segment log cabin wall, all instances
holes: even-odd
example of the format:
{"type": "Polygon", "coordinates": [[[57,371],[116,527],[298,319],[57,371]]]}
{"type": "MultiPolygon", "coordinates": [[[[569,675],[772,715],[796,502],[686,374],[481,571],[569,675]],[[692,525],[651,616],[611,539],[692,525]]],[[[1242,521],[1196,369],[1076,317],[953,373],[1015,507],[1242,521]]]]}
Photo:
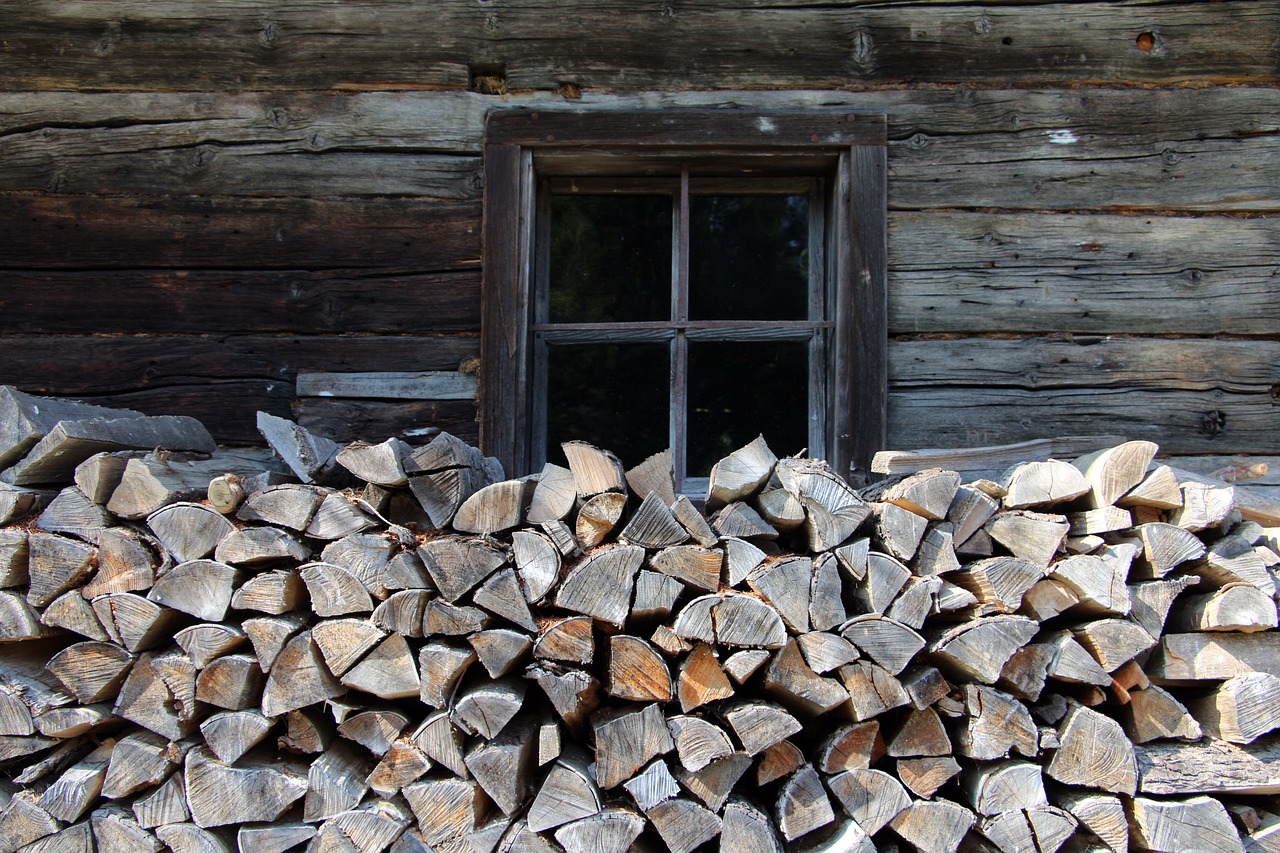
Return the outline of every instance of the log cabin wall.
{"type": "Polygon", "coordinates": [[[472,370],[479,348],[482,131],[487,110],[520,106],[598,109],[702,105],[780,108],[839,105],[889,116],[890,445],[897,448],[999,444],[1055,434],[1110,434],[1156,440],[1175,455],[1280,454],[1280,6],[1271,2],[858,3],[543,3],[526,0],[297,0],[16,1],[6,4],[0,56],[0,383],[152,412],[196,415],[227,443],[256,441],[254,410],[283,414],[339,439],[383,437],[433,423],[475,439],[474,399],[379,399],[298,395],[299,374],[472,370]]]}

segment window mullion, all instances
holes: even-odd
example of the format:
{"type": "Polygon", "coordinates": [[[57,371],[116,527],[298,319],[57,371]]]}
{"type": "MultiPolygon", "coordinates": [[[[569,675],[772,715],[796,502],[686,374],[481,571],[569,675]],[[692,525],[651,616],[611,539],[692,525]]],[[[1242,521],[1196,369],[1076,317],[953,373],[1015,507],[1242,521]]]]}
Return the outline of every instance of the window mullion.
{"type": "Polygon", "coordinates": [[[690,200],[689,196],[690,178],[688,163],[681,166],[680,193],[677,215],[677,230],[675,275],[674,320],[678,325],[673,342],[671,396],[671,442],[676,490],[681,491],[686,473],[687,448],[688,364],[688,342],[683,326],[688,320],[689,289],[690,200]]]}

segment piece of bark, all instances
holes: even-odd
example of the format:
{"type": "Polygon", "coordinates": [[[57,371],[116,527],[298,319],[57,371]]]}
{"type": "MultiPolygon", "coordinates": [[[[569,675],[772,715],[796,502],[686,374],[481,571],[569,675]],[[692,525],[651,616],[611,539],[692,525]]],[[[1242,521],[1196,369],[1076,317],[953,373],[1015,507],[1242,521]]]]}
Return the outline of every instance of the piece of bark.
{"type": "Polygon", "coordinates": [[[951,801],[940,798],[936,800],[917,800],[902,811],[889,822],[895,832],[922,853],[954,853],[965,835],[974,824],[975,817],[972,811],[951,801]]]}
{"type": "Polygon", "coordinates": [[[337,681],[325,666],[318,648],[309,631],[303,631],[288,642],[273,664],[263,693],[262,710],[267,716],[274,717],[305,706],[341,695],[346,692],[346,688],[337,681]]]}
{"type": "Polygon", "coordinates": [[[206,428],[193,417],[164,415],[160,416],[111,417],[61,420],[30,448],[22,459],[4,472],[4,480],[14,485],[37,485],[47,483],[64,483],[73,481],[75,467],[97,453],[127,450],[150,450],[161,446],[170,451],[190,451],[207,454],[216,451],[216,444],[206,428]]]}
{"type": "Polygon", "coordinates": [[[1126,719],[1129,724],[1128,733],[1134,744],[1143,744],[1157,739],[1176,738],[1187,740],[1199,740],[1203,734],[1200,724],[1176,698],[1157,685],[1151,685],[1143,689],[1129,692],[1129,701],[1126,708],[1126,719]]]}
{"type": "MultiPolygon", "coordinates": [[[[543,832],[601,813],[602,805],[600,794],[588,766],[588,759],[583,755],[561,756],[547,773],[529,809],[526,817],[530,831],[543,832]]],[[[584,825],[573,837],[584,840],[588,830],[584,825]]],[[[602,831],[604,827],[597,827],[596,832],[602,831]]],[[[641,828],[636,828],[636,836],[641,828]]]]}
{"type": "Polygon", "coordinates": [[[1197,632],[1195,633],[1165,634],[1152,652],[1145,669],[1154,682],[1161,684],[1182,681],[1219,681],[1253,672],[1264,672],[1280,677],[1280,634],[1272,632],[1237,633],[1229,632],[1197,632]]]}
{"type": "Polygon", "coordinates": [[[696,803],[683,799],[670,799],[659,803],[645,813],[670,853],[690,853],[720,833],[722,825],[715,813],[696,803]]]}
{"type": "Polygon", "coordinates": [[[160,604],[189,614],[205,622],[218,622],[223,620],[230,605],[234,587],[242,580],[242,574],[233,567],[211,560],[200,559],[179,564],[158,580],[146,597],[160,604]]]}
{"type": "Polygon", "coordinates": [[[592,715],[592,726],[596,741],[596,783],[605,791],[628,780],[651,759],[671,751],[675,748],[659,706],[652,703],[637,710],[618,709],[592,715]]]}
{"type": "Polygon", "coordinates": [[[132,593],[109,593],[93,599],[92,604],[98,620],[112,641],[132,652],[140,652],[161,642],[169,634],[179,612],[132,593]]]}
{"type": "Polygon", "coordinates": [[[1162,853],[1243,853],[1244,847],[1227,811],[1219,801],[1206,796],[1197,796],[1182,800],[1155,800],[1144,797],[1135,797],[1129,807],[1132,849],[1162,853]]]}
{"type": "MultiPolygon", "coordinates": [[[[626,853],[645,828],[645,818],[625,808],[610,806],[590,816],[582,818],[562,826],[556,830],[555,837],[567,853],[626,853]]],[[[739,849],[762,849],[748,847],[739,849]]]]}
{"type": "Polygon", "coordinates": [[[896,764],[896,771],[903,784],[910,792],[918,797],[926,799],[933,796],[940,788],[961,772],[960,766],[953,757],[948,756],[900,759],[896,764]]]}
{"type": "Polygon", "coordinates": [[[1070,525],[1064,516],[1019,510],[1002,513],[993,518],[983,529],[997,542],[1005,547],[1014,555],[1042,566],[1048,566],[1063,545],[1070,525]]]}
{"type": "Polygon", "coordinates": [[[520,809],[532,793],[532,776],[536,763],[536,743],[533,736],[534,726],[531,720],[520,724],[513,725],[471,749],[466,756],[466,765],[479,785],[504,814],[512,816],[520,809]]]}
{"type": "Polygon", "coordinates": [[[247,654],[233,654],[217,658],[200,672],[196,681],[196,699],[200,702],[228,710],[241,710],[257,705],[263,689],[265,676],[255,657],[247,654]]]}
{"type": "Polygon", "coordinates": [[[327,490],[312,485],[290,483],[270,486],[250,493],[235,516],[242,521],[259,522],[283,527],[299,532],[305,531],[327,494],[327,490]]]}
{"type": "Polygon", "coordinates": [[[719,663],[711,646],[702,643],[696,645],[681,664],[676,686],[682,712],[686,713],[707,703],[732,697],[735,692],[719,663]]]}
{"type": "Polygon", "coordinates": [[[1124,807],[1119,798],[1090,791],[1066,789],[1055,793],[1055,804],[1065,809],[1086,829],[1099,839],[1109,849],[1118,853],[1127,853],[1129,846],[1129,826],[1124,807]]]}
{"type": "Polygon", "coordinates": [[[609,675],[606,689],[610,696],[628,701],[643,702],[666,702],[671,700],[674,690],[670,671],[658,650],[651,644],[640,638],[626,635],[614,635],[610,640],[609,675]]]}
{"type": "Polygon", "coordinates": [[[255,711],[243,710],[214,714],[201,724],[200,730],[205,742],[216,758],[225,764],[233,764],[252,748],[264,740],[274,725],[274,721],[255,711]]]}
{"type": "Polygon", "coordinates": [[[526,695],[527,681],[517,678],[506,678],[482,684],[459,692],[455,700],[452,719],[460,727],[471,734],[491,739],[497,736],[521,709],[526,695]]]}
{"type": "Polygon", "coordinates": [[[1073,705],[1058,727],[1060,746],[1045,771],[1049,777],[1065,784],[1079,785],[1132,796],[1137,789],[1138,773],[1132,745],[1117,722],[1087,708],[1073,705]]]}

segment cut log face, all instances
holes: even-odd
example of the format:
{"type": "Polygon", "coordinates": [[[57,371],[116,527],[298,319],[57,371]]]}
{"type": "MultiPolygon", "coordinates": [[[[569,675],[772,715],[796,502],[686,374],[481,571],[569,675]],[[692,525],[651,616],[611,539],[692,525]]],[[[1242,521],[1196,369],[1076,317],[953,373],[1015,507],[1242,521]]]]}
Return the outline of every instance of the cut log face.
{"type": "Polygon", "coordinates": [[[1134,798],[1131,809],[1132,846],[1138,850],[1178,853],[1240,853],[1244,849],[1239,836],[1225,808],[1218,801],[1206,796],[1200,796],[1181,801],[1160,801],[1142,797],[1134,798]]]}
{"type": "Polygon", "coordinates": [[[1059,747],[1045,772],[1052,778],[1065,784],[1072,784],[1133,796],[1137,787],[1137,767],[1132,745],[1118,723],[1092,710],[1076,705],[1069,710],[1058,729],[1059,747]]]}
{"type": "Polygon", "coordinates": [[[956,803],[943,799],[933,800],[918,800],[901,811],[890,823],[896,833],[924,853],[955,853],[965,834],[975,823],[975,816],[970,810],[956,803]]]}
{"type": "Polygon", "coordinates": [[[633,546],[620,545],[593,553],[572,570],[561,585],[556,596],[556,602],[559,607],[589,616],[622,628],[627,618],[631,602],[634,579],[644,559],[644,549],[633,546]]]}
{"type": "Polygon", "coordinates": [[[1280,678],[1267,673],[1249,673],[1228,678],[1212,693],[1193,702],[1190,707],[1191,712],[1211,736],[1233,743],[1246,744],[1280,726],[1280,678]]]}
{"type": "Polygon", "coordinates": [[[596,781],[601,789],[608,790],[628,780],[652,758],[671,752],[675,747],[658,705],[652,704],[635,711],[623,711],[593,717],[592,724],[596,740],[596,781]]]}

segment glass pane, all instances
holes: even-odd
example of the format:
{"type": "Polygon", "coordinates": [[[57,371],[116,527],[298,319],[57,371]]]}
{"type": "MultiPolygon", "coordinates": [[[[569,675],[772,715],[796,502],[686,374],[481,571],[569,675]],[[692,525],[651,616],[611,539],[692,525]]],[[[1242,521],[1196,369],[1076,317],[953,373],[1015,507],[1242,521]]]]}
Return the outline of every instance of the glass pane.
{"type": "Polygon", "coordinates": [[[807,195],[698,195],[690,198],[690,318],[759,320],[780,319],[808,319],[809,207],[807,195]]]}
{"type": "Polygon", "coordinates": [[[793,454],[809,446],[808,343],[796,342],[690,342],[688,376],[688,477],[706,477],[715,462],[762,434],[772,450],[780,456],[793,454]]]}
{"type": "Polygon", "coordinates": [[[669,320],[671,311],[672,198],[664,195],[561,195],[550,197],[550,241],[549,316],[550,322],[587,322],[669,320]]]}
{"type": "Polygon", "coordinates": [[[601,344],[548,346],[547,435],[547,459],[566,465],[559,445],[566,440],[583,440],[612,451],[630,468],[669,446],[670,361],[668,344],[601,344]]]}

